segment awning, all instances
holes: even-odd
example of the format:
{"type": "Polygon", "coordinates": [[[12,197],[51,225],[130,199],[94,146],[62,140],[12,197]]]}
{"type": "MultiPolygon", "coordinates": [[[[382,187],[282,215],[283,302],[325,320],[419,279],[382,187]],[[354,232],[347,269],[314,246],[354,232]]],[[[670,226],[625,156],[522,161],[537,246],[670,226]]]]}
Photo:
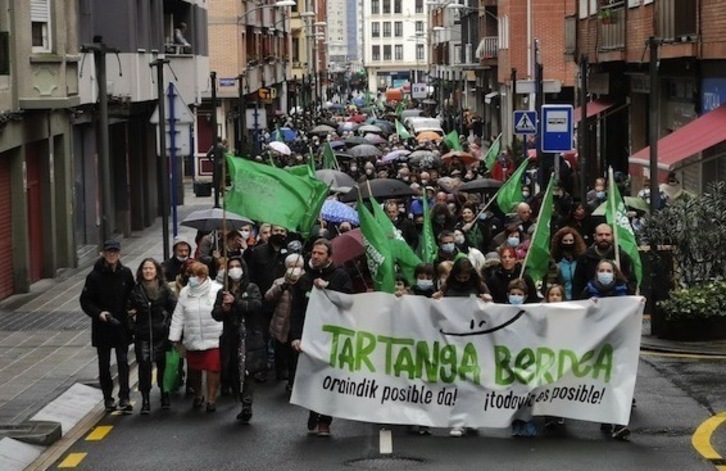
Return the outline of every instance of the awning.
{"type": "MultiPolygon", "coordinates": [[[[608,101],[602,100],[595,100],[587,103],[587,118],[590,118],[605,111],[613,106],[615,104],[608,101]]],[[[573,117],[575,122],[579,122],[581,119],[581,112],[582,110],[579,106],[574,108],[573,113],[573,117]]]]}
{"type": "MultiPolygon", "coordinates": [[[[658,141],[658,167],[663,170],[670,171],[680,162],[685,159],[726,140],[726,105],[721,105],[720,107],[694,120],[658,141]]],[[[650,165],[649,159],[650,147],[646,147],[630,157],[629,163],[649,167],[650,165]]]]}
{"type": "Polygon", "coordinates": [[[485,103],[487,104],[491,104],[492,100],[496,97],[499,96],[499,92],[495,91],[492,92],[488,93],[487,93],[484,98],[485,103]]]}

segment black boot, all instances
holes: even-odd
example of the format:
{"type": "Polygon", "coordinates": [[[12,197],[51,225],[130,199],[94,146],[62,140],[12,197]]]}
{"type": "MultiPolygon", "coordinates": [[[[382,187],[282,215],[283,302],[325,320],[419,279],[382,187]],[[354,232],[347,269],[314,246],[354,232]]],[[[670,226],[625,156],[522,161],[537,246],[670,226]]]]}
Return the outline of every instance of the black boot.
{"type": "Polygon", "coordinates": [[[163,392],[162,390],[161,397],[161,408],[162,410],[166,410],[170,409],[170,397],[168,392],[163,392]]]}
{"type": "Polygon", "coordinates": [[[140,412],[141,415],[146,415],[150,414],[150,401],[149,394],[147,391],[146,393],[142,393],[142,404],[140,412]]]}
{"type": "Polygon", "coordinates": [[[236,418],[246,424],[251,420],[252,416],[252,402],[243,402],[241,411],[236,418]]]}

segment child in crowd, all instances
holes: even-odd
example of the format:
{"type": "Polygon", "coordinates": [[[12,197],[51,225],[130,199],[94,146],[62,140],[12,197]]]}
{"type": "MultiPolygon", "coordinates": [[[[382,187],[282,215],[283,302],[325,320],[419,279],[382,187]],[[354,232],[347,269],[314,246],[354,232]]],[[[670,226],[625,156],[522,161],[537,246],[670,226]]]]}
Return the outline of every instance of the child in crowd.
{"type": "MultiPolygon", "coordinates": [[[[522,278],[516,278],[509,283],[507,293],[508,304],[513,305],[523,305],[526,301],[529,295],[527,283],[522,278]]],[[[536,436],[537,430],[533,420],[526,421],[517,419],[512,422],[512,431],[511,433],[513,437],[532,437],[536,436]]]]}
{"type": "MultiPolygon", "coordinates": [[[[565,301],[566,295],[564,286],[557,284],[552,284],[547,289],[544,296],[543,303],[556,303],[565,301]]],[[[551,416],[545,416],[545,429],[553,429],[559,426],[564,426],[565,422],[564,418],[551,416]]]]}

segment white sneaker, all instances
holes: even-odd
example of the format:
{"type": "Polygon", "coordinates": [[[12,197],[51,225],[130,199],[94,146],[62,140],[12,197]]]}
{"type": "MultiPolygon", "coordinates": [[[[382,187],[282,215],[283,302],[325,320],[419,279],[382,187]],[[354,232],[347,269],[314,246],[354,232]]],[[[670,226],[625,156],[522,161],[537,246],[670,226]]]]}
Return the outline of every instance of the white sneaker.
{"type": "Polygon", "coordinates": [[[450,430],[450,433],[449,433],[451,437],[461,437],[464,435],[465,431],[464,427],[455,427],[450,430]]]}

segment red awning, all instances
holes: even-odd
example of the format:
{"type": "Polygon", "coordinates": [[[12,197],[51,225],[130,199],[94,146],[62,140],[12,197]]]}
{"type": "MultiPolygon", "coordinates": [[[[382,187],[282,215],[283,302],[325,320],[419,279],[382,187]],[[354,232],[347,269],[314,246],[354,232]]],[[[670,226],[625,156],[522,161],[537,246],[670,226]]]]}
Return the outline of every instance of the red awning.
{"type": "MultiPolygon", "coordinates": [[[[587,118],[590,118],[605,111],[613,106],[614,104],[610,102],[603,100],[595,100],[587,103],[587,118]]],[[[581,107],[575,107],[574,110],[573,115],[575,122],[579,122],[581,119],[581,107]]]]}
{"type": "MultiPolygon", "coordinates": [[[[658,167],[663,170],[670,171],[680,162],[685,159],[726,140],[726,105],[721,105],[720,107],[694,120],[658,141],[658,167]]],[[[629,159],[629,163],[648,167],[650,166],[649,157],[650,147],[646,147],[633,155],[629,159]]]]}

